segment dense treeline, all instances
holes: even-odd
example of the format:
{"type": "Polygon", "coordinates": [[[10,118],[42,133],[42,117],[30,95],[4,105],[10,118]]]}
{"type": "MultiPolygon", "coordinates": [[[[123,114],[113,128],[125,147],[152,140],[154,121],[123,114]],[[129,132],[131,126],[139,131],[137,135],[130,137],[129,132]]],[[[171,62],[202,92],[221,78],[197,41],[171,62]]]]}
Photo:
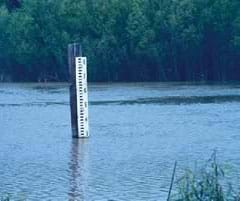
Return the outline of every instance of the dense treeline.
{"type": "Polygon", "coordinates": [[[0,0],[0,80],[25,81],[56,81],[68,79],[67,55],[67,44],[73,42],[79,42],[83,45],[84,54],[88,56],[89,66],[89,80],[94,81],[186,81],[213,80],[217,81],[240,80],[240,0],[0,0]]]}

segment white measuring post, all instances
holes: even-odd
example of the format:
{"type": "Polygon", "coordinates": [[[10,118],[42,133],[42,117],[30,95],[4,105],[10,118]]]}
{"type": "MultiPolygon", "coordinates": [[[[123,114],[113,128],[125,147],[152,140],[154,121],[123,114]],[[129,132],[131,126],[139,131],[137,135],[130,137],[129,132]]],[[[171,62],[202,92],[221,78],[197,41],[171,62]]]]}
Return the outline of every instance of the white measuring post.
{"type": "Polygon", "coordinates": [[[75,58],[76,72],[76,87],[77,107],[77,113],[78,133],[78,137],[80,138],[89,137],[89,126],[88,107],[88,96],[87,77],[87,58],[85,57],[77,57],[75,58]]]}

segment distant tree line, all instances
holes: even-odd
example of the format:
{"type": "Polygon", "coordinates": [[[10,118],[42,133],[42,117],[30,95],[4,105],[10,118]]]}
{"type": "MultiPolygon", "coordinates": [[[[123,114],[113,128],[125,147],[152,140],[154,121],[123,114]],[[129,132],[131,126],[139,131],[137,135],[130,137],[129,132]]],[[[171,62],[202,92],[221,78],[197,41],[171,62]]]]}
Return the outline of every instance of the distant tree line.
{"type": "Polygon", "coordinates": [[[84,53],[88,58],[89,81],[217,81],[240,80],[240,0],[96,0],[0,0],[0,80],[21,81],[68,81],[67,52],[67,43],[81,42],[84,53]]]}

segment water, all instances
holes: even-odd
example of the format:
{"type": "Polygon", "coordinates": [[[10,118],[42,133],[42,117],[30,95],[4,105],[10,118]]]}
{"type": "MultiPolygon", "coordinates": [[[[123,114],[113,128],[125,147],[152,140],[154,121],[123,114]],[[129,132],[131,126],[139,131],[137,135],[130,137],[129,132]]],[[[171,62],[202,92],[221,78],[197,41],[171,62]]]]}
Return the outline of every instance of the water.
{"type": "MultiPolygon", "coordinates": [[[[177,175],[181,174],[182,169],[193,166],[195,162],[201,163],[210,157],[213,150],[217,149],[222,162],[231,164],[232,169],[239,169],[240,163],[240,84],[212,85],[202,85],[171,83],[137,83],[133,84],[91,84],[89,88],[90,111],[90,138],[83,140],[72,140],[71,136],[68,86],[64,84],[0,84],[0,195],[9,193],[14,197],[26,198],[30,200],[67,200],[71,201],[114,200],[124,201],[135,200],[139,201],[144,200],[153,201],[166,199],[171,177],[174,161],[178,161],[177,175]]],[[[238,182],[240,177],[236,172],[232,177],[238,182]]]]}

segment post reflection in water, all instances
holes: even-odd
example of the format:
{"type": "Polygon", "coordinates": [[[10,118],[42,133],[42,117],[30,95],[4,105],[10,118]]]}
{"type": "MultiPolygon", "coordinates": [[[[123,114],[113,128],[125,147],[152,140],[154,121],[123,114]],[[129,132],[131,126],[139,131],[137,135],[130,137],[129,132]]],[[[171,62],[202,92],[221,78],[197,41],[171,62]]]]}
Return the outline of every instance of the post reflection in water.
{"type": "Polygon", "coordinates": [[[69,174],[70,182],[70,186],[68,196],[69,197],[69,201],[82,201],[86,200],[85,194],[87,185],[88,169],[88,143],[86,139],[72,139],[71,149],[69,166],[69,170],[70,176],[69,174]]]}

